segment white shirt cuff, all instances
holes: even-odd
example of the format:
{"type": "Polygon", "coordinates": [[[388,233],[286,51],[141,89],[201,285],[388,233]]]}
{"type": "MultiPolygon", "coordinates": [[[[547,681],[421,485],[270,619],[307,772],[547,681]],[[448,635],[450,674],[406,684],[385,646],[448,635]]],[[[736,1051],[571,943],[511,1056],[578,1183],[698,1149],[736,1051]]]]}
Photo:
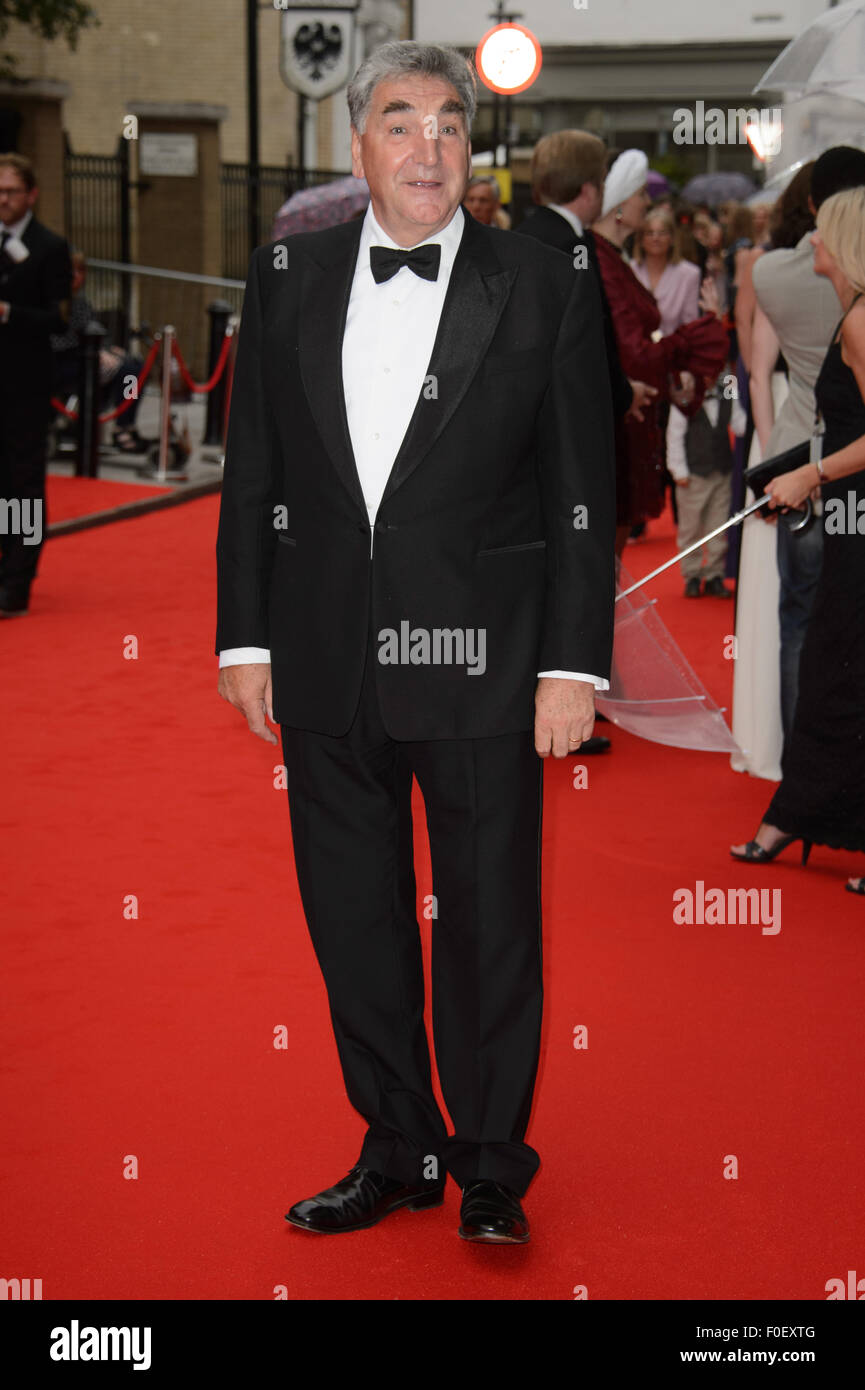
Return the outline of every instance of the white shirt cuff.
{"type": "Polygon", "coordinates": [[[610,690],[609,680],[585,673],[578,673],[560,670],[538,672],[538,678],[544,677],[579,680],[592,683],[598,691],[610,690]]]}
{"type": "Polygon", "coordinates": [[[219,668],[241,664],[270,663],[271,658],[269,649],[264,649],[256,647],[239,647],[241,648],[225,649],[219,653],[219,668]]]}
{"type": "MultiPolygon", "coordinates": [[[[219,654],[219,668],[240,664],[263,663],[270,663],[270,650],[254,647],[243,647],[241,648],[226,649],[219,654]]],[[[547,677],[580,680],[592,683],[598,691],[609,690],[609,681],[590,674],[554,670],[538,673],[539,677],[547,677]]]]}

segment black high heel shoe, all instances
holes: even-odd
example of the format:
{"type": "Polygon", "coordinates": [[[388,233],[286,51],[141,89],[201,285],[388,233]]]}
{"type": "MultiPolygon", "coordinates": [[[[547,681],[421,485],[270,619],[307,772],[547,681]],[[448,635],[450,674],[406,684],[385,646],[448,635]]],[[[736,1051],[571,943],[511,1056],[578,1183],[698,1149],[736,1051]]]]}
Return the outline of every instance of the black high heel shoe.
{"type": "Polygon", "coordinates": [[[735,853],[732,846],[730,852],[733,858],[744,862],[765,863],[774,860],[780,852],[799,839],[802,838],[802,866],[806,865],[812,846],[812,842],[797,835],[783,835],[769,851],[763,847],[754,839],[746,844],[743,853],[735,853]]]}
{"type": "Polygon", "coordinates": [[[125,430],[115,430],[112,437],[113,447],[119,452],[126,454],[134,454],[139,455],[145,453],[150,445],[134,430],[130,428],[125,430]]]}

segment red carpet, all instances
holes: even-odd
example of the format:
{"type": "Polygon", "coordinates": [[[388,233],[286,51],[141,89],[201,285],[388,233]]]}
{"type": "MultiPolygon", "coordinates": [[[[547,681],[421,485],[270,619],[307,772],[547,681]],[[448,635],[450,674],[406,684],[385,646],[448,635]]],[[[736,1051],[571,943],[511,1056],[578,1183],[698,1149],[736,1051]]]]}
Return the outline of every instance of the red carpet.
{"type": "Polygon", "coordinates": [[[171,488],[130,482],[49,474],[47,480],[46,513],[49,524],[107,511],[130,502],[169,492],[171,488]]]}
{"type": "MultiPolygon", "coordinates": [[[[458,1191],[451,1183],[443,1209],[397,1215],[370,1231],[327,1239],[292,1230],[282,1219],[290,1204],[340,1177],[357,1157],[363,1126],[344,1096],[321,980],[301,915],[291,859],[286,795],[271,784],[281,753],[252,738],[235,712],[217,698],[213,629],[216,497],[48,543],[30,617],[1,625],[5,967],[2,1103],[7,1122],[2,1155],[3,1277],[42,1278],[44,1298],[272,1299],[281,1285],[292,1299],[571,1299],[582,1284],[591,1299],[825,1299],[825,1281],[861,1267],[865,1245],[861,1063],[865,903],[842,890],[846,874],[863,869],[854,857],[816,848],[805,871],[790,856],[759,870],[732,863],[727,845],[754,832],[773,786],[731,773],[726,757],[665,749],[612,730],[613,753],[589,761],[589,789],[572,788],[574,759],[546,765],[544,889],[546,1006],[542,1062],[529,1138],[544,1160],[526,1201],[534,1238],[526,1248],[473,1247],[457,1239],[458,1191]],[[781,932],[766,936],[759,925],[677,925],[673,894],[700,881],[708,888],[781,888],[781,932]],[[288,1047],[274,1049],[274,1030],[284,1025],[288,1047]],[[123,1178],[130,1155],[138,1160],[138,1179],[123,1178]],[[588,1047],[573,1047],[578,1027],[588,1029],[588,1047]],[[123,913],[130,894],[138,899],[137,919],[123,913]],[[739,1178],[723,1177],[734,1155],[739,1178]],[[138,660],[123,659],[134,636],[138,660]]],[[[677,573],[656,582],[660,613],[719,703],[730,705],[731,670],[722,653],[733,604],[683,601],[677,573]]],[[[669,524],[655,523],[658,538],[628,549],[627,567],[644,574],[672,550],[669,524]]],[[[424,866],[418,894],[431,891],[424,866]]]]}

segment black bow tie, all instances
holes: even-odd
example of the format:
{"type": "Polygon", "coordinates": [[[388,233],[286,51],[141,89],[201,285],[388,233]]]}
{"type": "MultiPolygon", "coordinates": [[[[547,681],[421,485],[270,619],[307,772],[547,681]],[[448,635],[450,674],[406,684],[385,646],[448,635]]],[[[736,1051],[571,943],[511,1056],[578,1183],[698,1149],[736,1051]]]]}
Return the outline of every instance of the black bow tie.
{"type": "Polygon", "coordinates": [[[402,250],[376,246],[370,247],[370,260],[371,270],[376,283],[380,284],[392,278],[403,266],[407,266],[421,278],[431,281],[437,281],[441,252],[441,245],[436,243],[428,244],[409,250],[402,250]]]}

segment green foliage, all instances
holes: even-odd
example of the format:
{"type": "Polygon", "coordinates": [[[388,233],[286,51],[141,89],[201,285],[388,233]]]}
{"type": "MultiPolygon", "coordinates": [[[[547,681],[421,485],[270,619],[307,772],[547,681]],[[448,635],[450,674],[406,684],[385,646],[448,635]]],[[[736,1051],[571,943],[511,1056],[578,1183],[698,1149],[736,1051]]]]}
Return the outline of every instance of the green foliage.
{"type": "MultiPolygon", "coordinates": [[[[81,30],[90,26],[100,24],[96,12],[85,0],[0,0],[0,39],[5,38],[13,22],[24,24],[35,30],[40,37],[51,40],[61,37],[74,50],[81,30]]],[[[13,79],[16,75],[17,57],[10,53],[0,52],[0,77],[13,79]]]]}
{"type": "Polygon", "coordinates": [[[686,155],[679,153],[669,153],[663,156],[650,156],[650,167],[666,177],[671,183],[681,187],[698,171],[693,158],[689,159],[686,155]]]}

